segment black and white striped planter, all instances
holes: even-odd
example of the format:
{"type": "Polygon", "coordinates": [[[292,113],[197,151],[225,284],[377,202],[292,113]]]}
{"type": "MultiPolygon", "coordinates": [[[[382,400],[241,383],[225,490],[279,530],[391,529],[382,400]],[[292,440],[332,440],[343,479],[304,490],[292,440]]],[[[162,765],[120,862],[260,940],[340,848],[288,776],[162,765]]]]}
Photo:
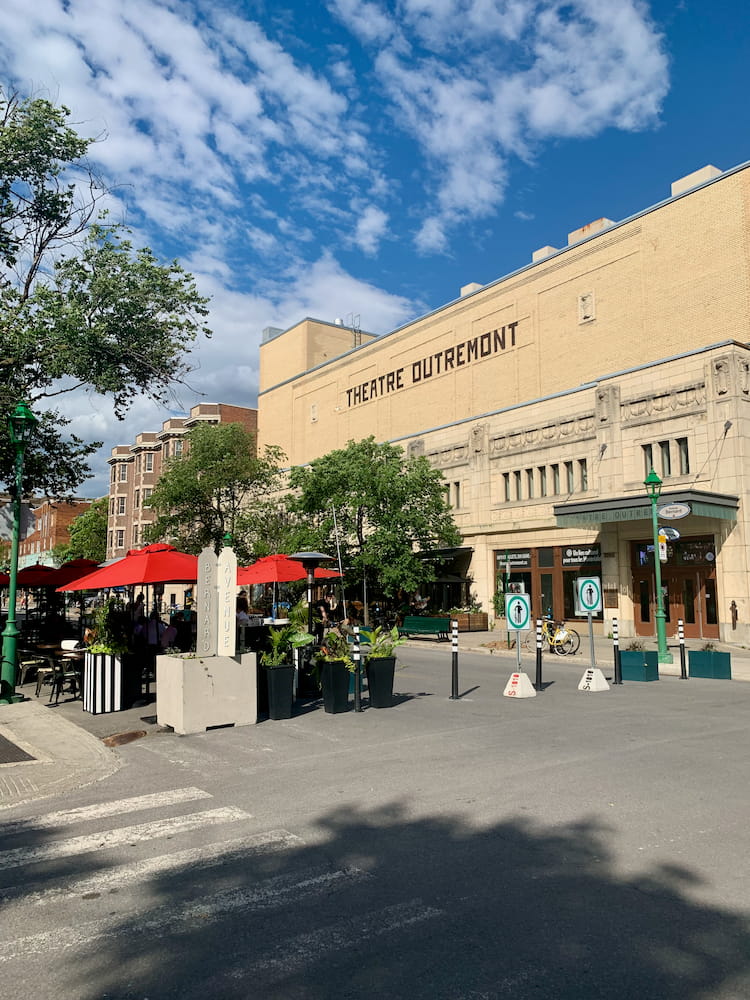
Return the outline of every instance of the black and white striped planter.
{"type": "Polygon", "coordinates": [[[123,656],[108,654],[87,652],[85,656],[83,684],[83,710],[93,714],[101,714],[120,711],[130,708],[134,702],[142,696],[141,673],[134,656],[127,654],[123,656]]]}

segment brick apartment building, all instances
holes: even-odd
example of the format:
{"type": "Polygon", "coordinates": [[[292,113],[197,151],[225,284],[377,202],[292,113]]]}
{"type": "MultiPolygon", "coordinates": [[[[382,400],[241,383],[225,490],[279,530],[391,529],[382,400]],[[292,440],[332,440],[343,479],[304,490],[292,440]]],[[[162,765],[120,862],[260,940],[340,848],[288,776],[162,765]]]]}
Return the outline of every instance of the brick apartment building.
{"type": "Polygon", "coordinates": [[[68,530],[73,521],[90,508],[92,501],[84,499],[75,499],[71,501],[45,501],[33,508],[32,515],[34,523],[32,530],[19,543],[19,568],[39,563],[47,565],[54,565],[53,551],[56,546],[70,542],[68,530]]]}
{"type": "Polygon", "coordinates": [[[192,407],[187,417],[171,418],[165,421],[159,432],[143,432],[137,435],[134,444],[114,447],[108,462],[110,466],[110,480],[107,543],[107,559],[121,558],[130,549],[142,545],[146,528],[154,522],[154,511],[143,504],[152,493],[160,477],[164,461],[182,454],[186,432],[200,423],[238,423],[251,433],[257,433],[257,409],[218,403],[203,403],[192,407]]]}

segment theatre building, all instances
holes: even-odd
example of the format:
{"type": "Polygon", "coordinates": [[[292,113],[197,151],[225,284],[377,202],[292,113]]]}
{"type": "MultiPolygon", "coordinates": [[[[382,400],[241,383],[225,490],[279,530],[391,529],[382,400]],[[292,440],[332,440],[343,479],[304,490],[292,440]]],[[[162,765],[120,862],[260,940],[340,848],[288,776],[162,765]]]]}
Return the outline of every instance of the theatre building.
{"type": "Polygon", "coordinates": [[[458,299],[385,335],[376,337],[308,317],[287,330],[266,329],[260,349],[259,444],[279,444],[295,465],[367,436],[400,444],[409,455],[424,455],[442,472],[463,542],[441,565],[442,580],[464,581],[492,615],[495,589],[506,581],[531,595],[533,612],[575,619],[574,580],[584,575],[601,579],[604,608],[596,626],[606,633],[616,616],[623,636],[654,636],[656,603],[652,503],[643,482],[652,467],[662,481],[658,524],[669,530],[661,571],[668,635],[684,620],[686,636],[749,643],[750,589],[748,538],[750,395],[750,163],[724,172],[708,166],[672,184],[671,197],[619,223],[603,218],[570,233],[564,247],[547,246],[534,252],[531,263],[487,285],[467,284],[458,299]]]}

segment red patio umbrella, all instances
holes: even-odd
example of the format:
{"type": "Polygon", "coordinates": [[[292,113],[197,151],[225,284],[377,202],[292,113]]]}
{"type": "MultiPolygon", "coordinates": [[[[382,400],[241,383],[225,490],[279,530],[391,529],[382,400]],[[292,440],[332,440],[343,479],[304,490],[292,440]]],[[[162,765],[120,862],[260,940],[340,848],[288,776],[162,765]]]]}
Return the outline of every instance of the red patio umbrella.
{"type": "MultiPolygon", "coordinates": [[[[242,585],[291,582],[306,580],[306,572],[301,562],[294,560],[283,554],[273,554],[259,559],[249,567],[238,568],[237,575],[237,584],[242,585]]],[[[315,572],[315,579],[324,579],[340,577],[339,571],[317,568],[315,572]]]]}
{"type": "Polygon", "coordinates": [[[25,567],[18,572],[17,577],[17,583],[18,587],[35,587],[54,586],[55,584],[53,575],[55,571],[54,567],[42,564],[33,564],[35,565],[25,567]]]}
{"type": "Polygon", "coordinates": [[[4,586],[9,584],[9,577],[7,574],[0,572],[0,586],[4,586]]]}
{"type": "Polygon", "coordinates": [[[158,583],[177,582],[193,583],[197,581],[198,557],[180,552],[173,546],[163,543],[154,543],[143,548],[128,551],[125,557],[58,588],[58,591],[105,589],[115,587],[158,583]]]}
{"type": "Polygon", "coordinates": [[[50,584],[59,587],[72,582],[90,573],[97,568],[99,564],[95,560],[82,558],[70,560],[54,570],[54,578],[50,584]]]}

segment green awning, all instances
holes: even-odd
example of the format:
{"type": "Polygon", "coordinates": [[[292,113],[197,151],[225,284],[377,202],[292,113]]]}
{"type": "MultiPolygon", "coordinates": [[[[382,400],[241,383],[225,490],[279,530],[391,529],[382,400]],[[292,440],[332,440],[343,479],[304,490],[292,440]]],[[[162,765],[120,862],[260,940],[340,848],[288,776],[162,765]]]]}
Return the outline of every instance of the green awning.
{"type": "MultiPolygon", "coordinates": [[[[639,495],[576,503],[554,504],[553,511],[558,526],[578,526],[585,527],[605,523],[611,523],[652,519],[652,507],[650,499],[643,495],[639,495]]],[[[658,507],[670,504],[688,504],[692,516],[736,521],[739,497],[689,489],[678,491],[662,492],[658,502],[658,507]]]]}

